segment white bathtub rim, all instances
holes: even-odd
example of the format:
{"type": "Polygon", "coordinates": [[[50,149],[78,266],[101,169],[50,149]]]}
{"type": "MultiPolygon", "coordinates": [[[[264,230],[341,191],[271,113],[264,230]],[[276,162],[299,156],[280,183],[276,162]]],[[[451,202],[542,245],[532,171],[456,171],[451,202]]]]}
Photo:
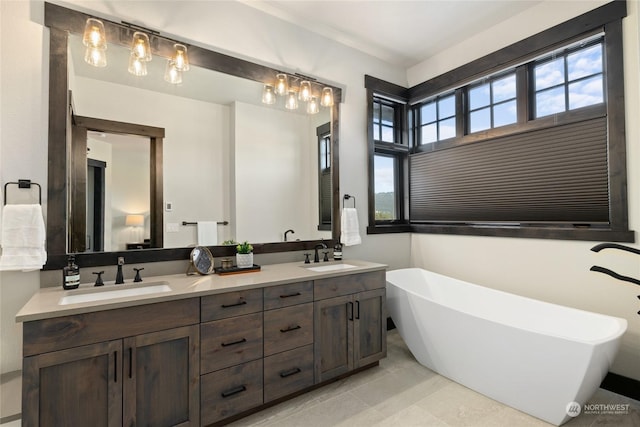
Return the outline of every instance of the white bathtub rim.
{"type": "MultiPolygon", "coordinates": [[[[554,336],[554,337],[583,343],[596,346],[600,344],[619,339],[627,331],[628,323],[626,319],[614,316],[549,302],[512,293],[469,282],[450,276],[448,276],[418,267],[411,267],[392,270],[388,270],[387,273],[406,271],[424,271],[439,277],[456,280],[469,286],[482,289],[484,291],[494,292],[544,305],[556,307],[570,311],[597,317],[607,318],[616,322],[618,328],[609,335],[596,339],[577,338],[573,336],[545,331],[536,330],[535,328],[524,328],[513,325],[509,326],[520,330],[554,336]]],[[[387,283],[391,284],[416,297],[428,299],[434,303],[441,305],[457,312],[462,312],[470,316],[477,318],[496,324],[502,324],[504,323],[488,318],[479,316],[474,313],[465,312],[450,304],[445,304],[440,301],[434,301],[426,296],[409,289],[402,287],[391,281],[387,280],[387,283]]]]}

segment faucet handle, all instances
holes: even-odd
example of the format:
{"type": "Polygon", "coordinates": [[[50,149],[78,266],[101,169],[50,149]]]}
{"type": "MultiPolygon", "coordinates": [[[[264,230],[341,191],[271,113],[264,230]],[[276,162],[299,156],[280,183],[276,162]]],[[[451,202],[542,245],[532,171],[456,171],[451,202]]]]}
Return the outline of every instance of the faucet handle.
{"type": "Polygon", "coordinates": [[[144,268],[133,268],[136,273],[134,280],[134,282],[142,282],[142,279],[140,275],[140,271],[144,270],[144,268]]]}
{"type": "Polygon", "coordinates": [[[97,275],[94,285],[95,286],[103,286],[104,284],[101,276],[104,272],[105,271],[101,271],[99,272],[94,272],[91,274],[97,275]]]}
{"type": "Polygon", "coordinates": [[[310,262],[310,258],[309,260],[310,253],[304,253],[305,259],[304,263],[307,264],[311,263],[310,262]]]}
{"type": "Polygon", "coordinates": [[[324,262],[328,262],[329,260],[328,255],[329,251],[323,251],[324,256],[323,259],[324,262]]]}

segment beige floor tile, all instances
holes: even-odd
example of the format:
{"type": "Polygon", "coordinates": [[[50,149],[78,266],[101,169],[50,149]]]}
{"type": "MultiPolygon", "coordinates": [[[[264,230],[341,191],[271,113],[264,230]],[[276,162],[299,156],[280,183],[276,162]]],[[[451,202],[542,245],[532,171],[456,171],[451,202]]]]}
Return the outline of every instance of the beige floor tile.
{"type": "Polygon", "coordinates": [[[449,427],[444,422],[435,417],[427,411],[416,405],[411,405],[398,412],[391,416],[386,418],[380,422],[372,425],[376,427],[436,427],[449,427]]]}
{"type": "Polygon", "coordinates": [[[277,421],[277,424],[268,424],[280,427],[333,427],[340,423],[348,423],[349,420],[357,418],[361,412],[367,411],[370,407],[348,392],[341,394],[321,403],[277,421]]]}

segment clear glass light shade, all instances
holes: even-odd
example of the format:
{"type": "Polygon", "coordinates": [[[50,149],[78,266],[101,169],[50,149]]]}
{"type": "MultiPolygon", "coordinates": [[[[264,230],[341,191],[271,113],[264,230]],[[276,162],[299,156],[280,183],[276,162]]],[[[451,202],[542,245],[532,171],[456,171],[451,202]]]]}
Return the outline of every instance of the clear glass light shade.
{"type": "Polygon", "coordinates": [[[105,31],[103,23],[99,20],[94,18],[88,18],[86,22],[84,31],[83,36],[83,44],[89,48],[93,48],[105,50],[107,49],[107,45],[105,31]]]}
{"type": "Polygon", "coordinates": [[[264,85],[262,97],[262,102],[265,104],[271,105],[276,103],[276,96],[274,88],[272,85],[264,85]]]}
{"type": "Polygon", "coordinates": [[[134,32],[133,36],[131,48],[132,53],[141,61],[150,61],[152,58],[150,44],[148,35],[144,33],[140,32],[134,32]]]}
{"type": "Polygon", "coordinates": [[[141,60],[132,52],[130,56],[128,68],[128,72],[136,76],[147,76],[147,68],[146,61],[141,60]]]}
{"type": "Polygon", "coordinates": [[[107,63],[106,56],[106,49],[91,47],[86,47],[85,53],[84,60],[89,64],[96,67],[106,67],[107,63]]]}
{"type": "Polygon", "coordinates": [[[174,52],[173,60],[175,67],[178,71],[189,71],[189,62],[187,50],[187,47],[181,44],[174,44],[175,54],[174,52]]]}
{"type": "Polygon", "coordinates": [[[319,112],[319,106],[318,102],[317,97],[313,96],[311,96],[307,104],[306,112],[309,114],[315,114],[319,112]]]}
{"type": "Polygon", "coordinates": [[[164,80],[172,84],[178,84],[182,83],[182,72],[176,68],[172,60],[168,60],[165,72],[164,80]]]}
{"type": "Polygon", "coordinates": [[[328,107],[333,106],[334,102],[333,97],[333,93],[332,88],[328,87],[324,87],[322,91],[321,100],[321,105],[324,107],[328,107]]]}
{"type": "Polygon", "coordinates": [[[303,81],[300,83],[299,94],[299,100],[307,102],[311,97],[311,85],[309,81],[303,81]]]}
{"type": "Polygon", "coordinates": [[[283,96],[286,95],[289,89],[288,86],[288,82],[287,75],[285,74],[277,74],[276,79],[275,91],[277,95],[283,96]]]}
{"type": "Polygon", "coordinates": [[[289,91],[286,98],[285,104],[285,108],[290,109],[288,110],[293,110],[298,108],[298,100],[295,92],[293,91],[289,91]]]}

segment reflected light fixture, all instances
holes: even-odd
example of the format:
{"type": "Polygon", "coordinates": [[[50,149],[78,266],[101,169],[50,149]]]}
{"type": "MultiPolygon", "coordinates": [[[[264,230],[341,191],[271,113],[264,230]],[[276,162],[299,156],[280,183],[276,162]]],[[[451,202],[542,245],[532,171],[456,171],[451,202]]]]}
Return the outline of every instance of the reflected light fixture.
{"type": "Polygon", "coordinates": [[[276,103],[276,96],[275,91],[273,85],[265,84],[263,90],[262,98],[262,102],[265,104],[271,105],[276,103]]]}
{"type": "Polygon", "coordinates": [[[136,31],[133,35],[131,49],[132,54],[136,56],[139,61],[151,61],[152,57],[151,53],[151,49],[148,35],[142,32],[136,31]]]}
{"type": "Polygon", "coordinates": [[[285,102],[285,108],[290,109],[288,110],[293,110],[298,108],[298,100],[295,91],[289,91],[288,93],[285,102]]]}
{"type": "Polygon", "coordinates": [[[289,89],[288,86],[288,79],[286,74],[280,73],[281,74],[277,74],[276,79],[275,91],[277,95],[283,96],[287,94],[289,89]]]}
{"type": "Polygon", "coordinates": [[[144,225],[144,215],[140,214],[128,214],[125,218],[125,225],[132,228],[131,239],[132,237],[133,242],[142,242],[142,228],[144,225]]]}
{"type": "Polygon", "coordinates": [[[333,97],[333,93],[332,88],[328,87],[324,87],[322,90],[321,100],[320,104],[324,107],[328,107],[333,106],[334,102],[333,97]]]}
{"type": "Polygon", "coordinates": [[[176,68],[175,64],[172,60],[168,60],[167,65],[165,71],[164,80],[172,84],[182,84],[182,72],[176,68]]]}
{"type": "Polygon", "coordinates": [[[311,86],[310,82],[305,80],[300,83],[299,94],[298,93],[299,99],[299,100],[307,102],[311,97],[311,86]]]}
{"type": "Polygon", "coordinates": [[[306,112],[309,114],[315,114],[319,112],[319,106],[318,102],[317,97],[313,96],[311,96],[307,104],[306,112]]]}
{"type": "Polygon", "coordinates": [[[86,47],[84,60],[92,66],[101,67],[106,67],[106,53],[107,45],[104,24],[100,20],[93,18],[88,18],[86,21],[83,37],[83,43],[86,47]]]}
{"type": "Polygon", "coordinates": [[[182,44],[177,43],[173,46],[175,50],[174,56],[172,58],[176,70],[181,71],[188,71],[190,67],[189,66],[189,62],[187,50],[186,46],[182,44]]]}
{"type": "Polygon", "coordinates": [[[136,76],[147,76],[147,67],[146,62],[139,59],[136,54],[132,52],[130,55],[129,61],[128,72],[136,76]]]}

